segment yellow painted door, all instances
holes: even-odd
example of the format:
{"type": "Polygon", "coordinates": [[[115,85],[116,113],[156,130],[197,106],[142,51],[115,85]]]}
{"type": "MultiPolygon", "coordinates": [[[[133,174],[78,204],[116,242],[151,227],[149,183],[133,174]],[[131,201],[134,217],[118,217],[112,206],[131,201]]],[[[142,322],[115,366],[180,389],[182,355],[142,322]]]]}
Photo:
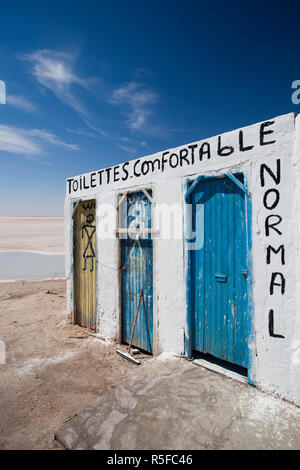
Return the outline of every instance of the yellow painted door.
{"type": "Polygon", "coordinates": [[[87,328],[96,330],[96,227],[95,200],[90,200],[86,201],[81,201],[78,205],[74,217],[74,295],[75,323],[87,328]]]}

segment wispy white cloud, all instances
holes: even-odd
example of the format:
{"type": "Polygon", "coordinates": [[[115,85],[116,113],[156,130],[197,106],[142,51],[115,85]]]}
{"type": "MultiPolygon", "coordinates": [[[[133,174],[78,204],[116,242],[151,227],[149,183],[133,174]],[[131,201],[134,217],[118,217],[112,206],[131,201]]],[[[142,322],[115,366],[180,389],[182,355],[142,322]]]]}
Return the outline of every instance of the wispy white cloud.
{"type": "Polygon", "coordinates": [[[25,130],[20,128],[16,128],[2,125],[0,125],[0,150],[16,154],[29,155],[34,155],[38,154],[41,150],[40,146],[32,139],[27,135],[25,130]]]}
{"type": "Polygon", "coordinates": [[[109,100],[110,103],[116,105],[123,105],[128,108],[127,115],[128,115],[127,122],[129,126],[132,130],[140,130],[145,124],[152,111],[151,107],[158,99],[158,95],[153,91],[149,89],[143,84],[135,81],[131,81],[122,85],[114,90],[109,100]]]}
{"type": "Polygon", "coordinates": [[[74,86],[78,86],[84,89],[89,90],[96,81],[94,78],[83,78],[74,72],[74,68],[75,58],[71,54],[67,54],[63,52],[48,50],[38,50],[30,54],[26,55],[22,58],[31,64],[31,71],[39,83],[50,90],[62,101],[71,107],[83,116],[87,117],[87,112],[84,106],[77,97],[73,90],[74,86]]]}
{"type": "Polygon", "coordinates": [[[96,138],[98,137],[95,132],[90,131],[83,129],[73,129],[67,128],[66,131],[72,134],[82,136],[94,138],[96,138]]]}
{"type": "Polygon", "coordinates": [[[19,165],[14,165],[9,163],[0,161],[0,169],[4,171],[8,171],[10,172],[22,169],[23,172],[23,167],[17,166],[19,165]]]}
{"type": "Polygon", "coordinates": [[[33,113],[37,111],[37,108],[35,104],[31,102],[28,98],[21,95],[19,95],[7,94],[6,99],[6,103],[16,108],[26,112],[33,113]]]}
{"type": "Polygon", "coordinates": [[[28,158],[44,154],[48,149],[48,145],[59,146],[66,148],[69,150],[79,150],[78,146],[73,144],[69,144],[57,138],[54,134],[44,130],[34,129],[28,130],[16,127],[0,125],[0,151],[4,151],[10,153],[22,155],[28,158]]]}
{"type": "Polygon", "coordinates": [[[84,121],[87,127],[94,131],[99,135],[106,140],[111,141],[115,140],[116,137],[112,135],[108,132],[105,130],[104,130],[98,126],[93,124],[93,123],[86,119],[84,119],[84,121]]]}
{"type": "Polygon", "coordinates": [[[119,144],[117,144],[117,147],[124,151],[128,153],[136,154],[136,149],[134,148],[119,144]]]}
{"type": "MultiPolygon", "coordinates": [[[[93,91],[96,84],[99,84],[99,79],[92,77],[84,78],[75,72],[75,56],[60,51],[46,50],[38,50],[21,57],[31,65],[31,72],[40,84],[54,93],[57,98],[75,110],[79,114],[85,125],[99,136],[110,139],[110,134],[92,123],[92,119],[89,111],[86,106],[78,97],[78,88],[88,91],[93,91]]],[[[89,134],[89,137],[96,137],[94,135],[89,134]]]]}
{"type": "Polygon", "coordinates": [[[31,129],[33,130],[28,131],[29,135],[35,137],[36,137],[50,143],[51,144],[61,146],[67,148],[71,150],[79,150],[79,146],[76,144],[70,144],[63,141],[62,141],[53,134],[45,130],[35,129],[31,129]]]}
{"type": "MultiPolygon", "coordinates": [[[[105,129],[98,125],[99,117],[95,116],[95,110],[89,108],[83,100],[82,89],[94,93],[96,84],[102,83],[99,78],[85,78],[82,73],[78,73],[75,55],[63,52],[44,49],[35,51],[22,57],[30,66],[30,71],[40,85],[51,91],[59,99],[77,112],[87,128],[79,131],[66,130],[69,132],[88,137],[99,138],[111,142],[118,147],[122,137],[116,129],[122,126],[114,126],[114,130],[105,129]]],[[[149,88],[141,81],[147,72],[146,68],[136,69],[136,79],[123,84],[111,92],[106,91],[106,95],[101,96],[104,100],[114,106],[120,106],[123,114],[125,114],[127,126],[132,130],[149,130],[150,118],[154,105],[158,99],[157,93],[149,88]]],[[[131,153],[136,152],[130,145],[122,148],[131,153]]],[[[103,88],[108,90],[108,85],[103,88]]]]}

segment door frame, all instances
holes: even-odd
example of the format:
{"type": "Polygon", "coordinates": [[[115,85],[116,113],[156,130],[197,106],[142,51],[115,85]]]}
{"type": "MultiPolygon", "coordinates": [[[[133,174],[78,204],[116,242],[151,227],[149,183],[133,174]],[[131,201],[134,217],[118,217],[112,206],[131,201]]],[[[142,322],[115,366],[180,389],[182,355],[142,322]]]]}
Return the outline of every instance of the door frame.
{"type": "MultiPolygon", "coordinates": [[[[156,300],[157,296],[156,277],[156,236],[154,235],[152,239],[152,244],[153,254],[152,258],[153,286],[153,298],[152,305],[153,313],[152,311],[153,319],[153,334],[152,355],[154,356],[158,354],[158,327],[157,304],[156,300]]],[[[149,184],[147,185],[138,186],[122,189],[124,190],[119,190],[116,196],[116,228],[119,229],[120,215],[120,200],[125,193],[130,194],[138,192],[143,192],[143,190],[150,191],[152,192],[152,214],[151,212],[152,220],[152,227],[155,228],[156,224],[156,219],[155,208],[156,202],[154,185],[149,184]]],[[[118,279],[119,297],[118,295],[119,316],[117,340],[121,345],[123,341],[123,317],[122,294],[122,282],[121,261],[122,239],[116,234],[117,244],[117,265],[119,274],[118,279]]]]}
{"type": "Polygon", "coordinates": [[[71,215],[70,219],[71,221],[71,225],[70,236],[72,245],[71,254],[71,277],[72,275],[71,284],[72,288],[71,295],[72,295],[71,300],[71,321],[74,325],[76,320],[75,307],[75,252],[75,248],[74,241],[75,233],[74,229],[75,225],[75,213],[78,207],[79,203],[91,200],[95,200],[95,215],[96,231],[95,235],[96,243],[96,260],[95,260],[96,278],[96,332],[98,332],[98,269],[97,256],[98,250],[97,227],[97,199],[96,195],[91,195],[78,198],[72,198],[71,209],[71,215]]]}
{"type": "Polygon", "coordinates": [[[247,172],[243,169],[237,167],[217,172],[213,172],[209,174],[198,174],[187,178],[184,185],[185,227],[185,239],[184,246],[186,265],[186,303],[187,307],[185,329],[184,353],[190,360],[192,357],[192,296],[192,272],[191,268],[192,252],[188,247],[190,238],[190,232],[192,225],[191,213],[189,205],[191,202],[191,185],[196,190],[197,183],[206,180],[210,180],[227,177],[231,179],[228,175],[228,170],[230,175],[239,173],[243,175],[244,179],[245,203],[246,243],[248,278],[248,285],[247,289],[248,303],[247,315],[248,321],[248,362],[249,366],[247,371],[249,384],[255,385],[254,369],[255,353],[254,313],[253,304],[253,291],[252,287],[253,283],[252,246],[252,231],[251,227],[252,221],[252,206],[251,193],[249,192],[247,180],[247,172]]]}

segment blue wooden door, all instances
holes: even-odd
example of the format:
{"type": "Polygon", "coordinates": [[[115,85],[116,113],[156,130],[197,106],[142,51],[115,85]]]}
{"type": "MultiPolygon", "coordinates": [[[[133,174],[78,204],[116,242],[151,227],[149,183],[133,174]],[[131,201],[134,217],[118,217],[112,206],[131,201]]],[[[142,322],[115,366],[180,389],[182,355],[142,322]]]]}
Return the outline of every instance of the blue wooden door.
{"type": "MultiPolygon", "coordinates": [[[[248,281],[245,200],[245,193],[232,181],[227,177],[207,179],[200,183],[192,194],[191,198],[193,215],[193,230],[196,234],[196,244],[191,256],[192,288],[192,341],[193,349],[201,352],[208,353],[220,359],[225,360],[243,367],[248,367],[248,343],[247,286],[248,281]]],[[[243,181],[242,175],[238,175],[239,181],[243,181]]]]}
{"type": "MultiPolygon", "coordinates": [[[[135,315],[139,300],[141,288],[142,288],[142,298],[138,315],[132,345],[152,353],[153,341],[153,248],[151,235],[146,233],[134,234],[130,230],[143,229],[150,229],[152,224],[152,211],[151,202],[143,192],[137,192],[128,195],[126,202],[122,204],[122,219],[121,226],[130,229],[127,238],[121,240],[121,262],[122,284],[122,317],[123,341],[129,344],[130,337],[135,315]]],[[[151,195],[151,191],[147,192],[151,195]]]]}

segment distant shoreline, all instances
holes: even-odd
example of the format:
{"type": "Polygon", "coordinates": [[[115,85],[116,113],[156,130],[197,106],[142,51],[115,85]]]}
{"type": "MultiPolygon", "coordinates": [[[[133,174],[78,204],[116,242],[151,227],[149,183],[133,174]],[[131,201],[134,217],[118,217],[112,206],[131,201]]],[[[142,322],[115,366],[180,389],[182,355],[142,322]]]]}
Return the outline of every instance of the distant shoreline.
{"type": "Polygon", "coordinates": [[[45,255],[52,255],[50,256],[57,255],[65,255],[65,253],[64,251],[60,252],[49,252],[45,251],[33,250],[13,249],[15,250],[7,249],[0,249],[0,254],[3,253],[11,252],[12,253],[18,252],[29,253],[33,253],[45,255]]]}
{"type": "Polygon", "coordinates": [[[64,278],[65,272],[65,254],[57,254],[40,252],[32,250],[0,250],[0,280],[7,282],[11,281],[22,280],[54,279],[60,279],[64,278]]]}
{"type": "Polygon", "coordinates": [[[52,278],[34,279],[16,279],[0,280],[0,284],[11,283],[21,283],[28,282],[26,283],[34,282],[53,281],[57,281],[66,280],[66,277],[58,277],[56,278],[52,278]]]}
{"type": "Polygon", "coordinates": [[[4,215],[0,216],[0,219],[40,219],[51,219],[49,220],[58,219],[64,219],[64,216],[7,216],[2,216],[4,215]]]}

